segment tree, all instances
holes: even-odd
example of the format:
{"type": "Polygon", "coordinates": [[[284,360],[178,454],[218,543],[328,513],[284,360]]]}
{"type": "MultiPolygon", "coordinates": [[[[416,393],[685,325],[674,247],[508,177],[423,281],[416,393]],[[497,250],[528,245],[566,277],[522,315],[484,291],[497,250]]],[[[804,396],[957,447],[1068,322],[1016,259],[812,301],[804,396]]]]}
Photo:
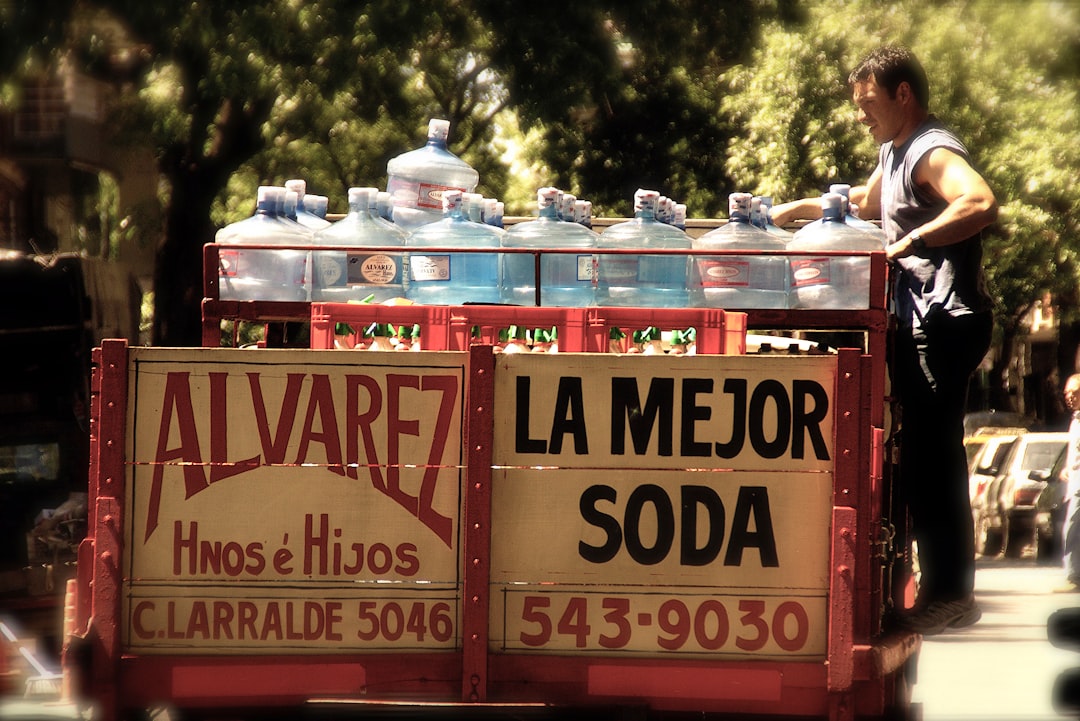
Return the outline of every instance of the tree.
{"type": "MultiPolygon", "coordinates": [[[[733,69],[724,77],[731,91],[721,107],[747,135],[729,146],[728,171],[743,187],[782,199],[820,193],[832,182],[861,182],[876,164],[876,148],[857,123],[846,85],[846,73],[871,47],[888,42],[909,45],[921,59],[931,79],[931,110],[957,129],[997,195],[1001,210],[998,224],[985,235],[984,251],[991,295],[995,298],[999,349],[991,377],[1002,380],[1024,315],[1047,292],[1069,303],[1067,316],[1074,320],[1077,296],[1078,206],[1077,177],[1080,170],[1080,125],[1076,120],[1080,19],[1075,5],[1048,2],[999,4],[991,1],[935,4],[913,1],[883,4],[859,0],[844,5],[844,17],[860,19],[857,33],[837,16],[835,2],[811,2],[796,23],[771,23],[749,63],[733,69]]],[[[991,387],[995,407],[1009,407],[1002,382],[991,387]]]]}

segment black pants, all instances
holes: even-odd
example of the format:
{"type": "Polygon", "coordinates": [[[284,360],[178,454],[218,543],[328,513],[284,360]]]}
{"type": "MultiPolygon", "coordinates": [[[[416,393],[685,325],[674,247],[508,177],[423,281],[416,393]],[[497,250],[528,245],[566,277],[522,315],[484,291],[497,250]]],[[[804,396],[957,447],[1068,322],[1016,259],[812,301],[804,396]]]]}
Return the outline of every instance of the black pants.
{"type": "Polygon", "coordinates": [[[900,490],[910,512],[918,550],[921,573],[920,601],[955,600],[968,596],[974,588],[974,529],[969,497],[967,463],[963,443],[963,421],[968,381],[990,346],[992,327],[992,314],[986,313],[953,317],[943,314],[932,319],[923,332],[900,328],[896,336],[893,382],[901,404],[900,490]]]}

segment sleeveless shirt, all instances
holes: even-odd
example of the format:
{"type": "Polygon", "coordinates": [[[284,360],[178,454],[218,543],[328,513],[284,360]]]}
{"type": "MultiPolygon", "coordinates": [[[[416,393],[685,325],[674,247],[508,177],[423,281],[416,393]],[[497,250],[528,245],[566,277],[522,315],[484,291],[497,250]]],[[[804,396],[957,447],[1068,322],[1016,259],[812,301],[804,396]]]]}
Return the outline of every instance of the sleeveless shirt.
{"type": "MultiPolygon", "coordinates": [[[[928,315],[933,317],[943,311],[952,317],[989,311],[993,303],[986,289],[982,263],[981,234],[957,243],[920,250],[898,261],[900,269],[896,279],[894,299],[898,323],[905,327],[923,328],[928,315]]],[[[962,142],[933,115],[902,145],[895,148],[891,141],[880,146],[879,163],[882,171],[881,204],[882,227],[890,244],[904,237],[907,233],[938,216],[948,203],[919,189],[915,181],[915,169],[920,160],[933,149],[941,147],[951,150],[970,162],[968,153],[962,142]]]]}

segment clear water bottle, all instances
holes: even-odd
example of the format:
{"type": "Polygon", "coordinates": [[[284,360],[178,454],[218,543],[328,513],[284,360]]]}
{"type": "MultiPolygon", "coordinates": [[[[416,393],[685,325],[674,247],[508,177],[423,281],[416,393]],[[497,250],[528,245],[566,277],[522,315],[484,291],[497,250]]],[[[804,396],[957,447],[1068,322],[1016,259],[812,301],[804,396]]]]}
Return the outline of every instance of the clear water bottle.
{"type": "Polygon", "coordinates": [[[285,186],[286,190],[296,194],[296,203],[294,214],[288,216],[292,219],[315,232],[329,226],[329,222],[313,213],[306,207],[306,200],[309,196],[306,192],[306,181],[302,179],[291,179],[286,181],[285,186]]]}
{"type": "Polygon", "coordinates": [[[490,215],[486,215],[485,220],[488,224],[500,229],[504,229],[504,217],[505,205],[503,201],[498,201],[496,200],[493,205],[490,215]]]}
{"type": "Polygon", "coordinates": [[[887,242],[884,231],[876,225],[858,217],[850,201],[850,194],[851,186],[848,184],[834,184],[829,187],[829,192],[839,194],[844,197],[843,206],[846,224],[854,228],[866,232],[879,240],[882,248],[884,248],[887,242]]]}
{"type": "Polygon", "coordinates": [[[581,214],[580,219],[578,216],[578,208],[575,206],[575,221],[578,222],[587,228],[592,229],[592,218],[592,202],[587,200],[582,203],[580,210],[581,214]]]}
{"type": "MultiPolygon", "coordinates": [[[[224,300],[306,301],[309,297],[306,282],[307,251],[288,249],[260,249],[222,248],[219,252],[219,295],[224,300]]],[[[256,211],[253,216],[226,226],[217,232],[215,239],[217,243],[241,245],[309,245],[312,237],[311,231],[283,217],[286,190],[282,187],[259,186],[256,211]]]]}
{"type": "Polygon", "coordinates": [[[865,309],[869,307],[870,257],[814,256],[812,252],[821,250],[840,251],[868,251],[881,249],[879,242],[869,234],[851,227],[846,223],[842,208],[843,198],[840,194],[829,193],[822,196],[822,220],[802,227],[787,245],[789,251],[807,251],[807,256],[789,256],[791,277],[789,307],[800,309],[865,309]]]}
{"type": "MultiPolygon", "coordinates": [[[[755,308],[786,308],[788,292],[788,260],[784,255],[752,255],[696,256],[692,259],[690,292],[692,305],[699,307],[713,307],[734,309],[755,308]]],[[[787,246],[784,241],[751,223],[752,197],[747,193],[732,193],[729,197],[729,219],[726,224],[692,240],[694,250],[750,250],[772,252],[785,250],[787,246]]]]}
{"type": "Polygon", "coordinates": [[[609,227],[598,238],[598,248],[636,250],[631,254],[598,254],[596,303],[602,306],[683,307],[687,306],[689,257],[677,254],[663,255],[647,255],[646,251],[654,249],[691,249],[691,240],[686,233],[672,226],[656,221],[655,216],[659,195],[656,191],[639,189],[635,195],[635,218],[609,227]]]}
{"type": "Polygon", "coordinates": [[[304,208],[319,219],[325,220],[328,208],[328,197],[326,196],[311,194],[306,194],[303,200],[304,208]]]}
{"type": "MultiPolygon", "coordinates": [[[[559,191],[548,186],[536,192],[539,211],[537,219],[512,225],[503,238],[503,248],[555,249],[581,249],[579,253],[541,254],[540,260],[541,306],[582,307],[592,305],[594,298],[594,255],[591,251],[596,247],[598,235],[577,222],[560,220],[556,206],[559,191]]],[[[535,289],[536,276],[535,255],[521,253],[503,254],[502,303],[531,306],[536,304],[535,289]]],[[[576,205],[572,195],[563,194],[564,209],[568,204],[576,205]]]]}
{"type": "Polygon", "coordinates": [[[683,203],[677,203],[674,207],[674,214],[672,224],[680,230],[685,231],[686,229],[686,224],[687,206],[683,203]]]}
{"type": "Polygon", "coordinates": [[[401,154],[390,160],[387,166],[388,178],[388,189],[393,199],[393,220],[407,232],[429,223],[440,221],[443,217],[442,194],[447,190],[456,189],[462,192],[473,192],[478,182],[478,172],[447,149],[447,143],[450,124],[448,120],[433,119],[429,121],[427,144],[423,147],[401,154]]]}
{"type": "Polygon", "coordinates": [[[763,229],[786,242],[792,238],[792,233],[779,227],[774,224],[771,213],[773,205],[773,198],[770,196],[760,196],[760,208],[762,216],[763,225],[763,229]]]}
{"type": "Polygon", "coordinates": [[[504,231],[489,225],[470,221],[462,214],[462,191],[450,190],[443,193],[444,215],[442,220],[420,226],[407,235],[406,244],[409,249],[409,277],[406,296],[417,303],[435,305],[460,305],[466,303],[496,303],[500,302],[499,257],[498,252],[484,253],[423,252],[424,247],[465,248],[492,248],[494,252],[501,248],[504,231]]]}
{"type": "Polygon", "coordinates": [[[381,191],[377,193],[376,201],[377,213],[379,217],[389,222],[393,222],[393,208],[392,195],[387,191],[381,191]]]}
{"type": "Polygon", "coordinates": [[[349,211],[344,218],[315,233],[313,243],[317,246],[348,246],[357,250],[339,251],[313,251],[312,300],[336,302],[360,301],[372,294],[376,303],[405,295],[405,233],[372,216],[370,208],[376,188],[352,188],[348,189],[349,211]],[[387,246],[401,249],[393,251],[366,251],[365,247],[387,246]]]}

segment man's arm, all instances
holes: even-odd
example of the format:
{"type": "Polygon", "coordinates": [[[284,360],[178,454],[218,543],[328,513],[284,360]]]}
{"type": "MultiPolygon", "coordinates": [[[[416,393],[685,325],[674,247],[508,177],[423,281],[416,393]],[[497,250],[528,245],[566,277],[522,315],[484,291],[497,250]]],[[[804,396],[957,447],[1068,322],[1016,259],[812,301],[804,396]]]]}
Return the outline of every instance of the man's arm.
{"type": "Polygon", "coordinates": [[[998,211],[996,199],[983,177],[961,156],[946,148],[935,148],[925,155],[916,167],[915,180],[923,189],[936,194],[948,203],[947,207],[934,219],[914,229],[906,236],[888,247],[888,258],[893,260],[911,255],[915,250],[911,238],[916,234],[927,247],[944,246],[960,242],[976,234],[996,220],[998,211]]]}
{"type": "Polygon", "coordinates": [[[882,173],[879,165],[872,174],[865,185],[852,187],[850,191],[850,202],[856,204],[859,209],[859,217],[863,219],[881,219],[880,199],[881,195],[881,183],[882,173]]]}
{"type": "Polygon", "coordinates": [[[820,218],[822,214],[820,195],[816,197],[809,197],[774,205],[770,214],[774,224],[780,227],[788,225],[794,220],[805,219],[809,220],[820,218]]]}
{"type": "MultiPolygon", "coordinates": [[[[773,207],[771,214],[774,223],[778,226],[782,227],[789,224],[793,221],[802,219],[813,220],[822,217],[821,196],[800,199],[779,204],[773,207]]],[[[880,182],[881,176],[880,169],[876,169],[864,186],[853,186],[850,191],[850,201],[859,206],[861,218],[880,218],[880,182]]]]}

